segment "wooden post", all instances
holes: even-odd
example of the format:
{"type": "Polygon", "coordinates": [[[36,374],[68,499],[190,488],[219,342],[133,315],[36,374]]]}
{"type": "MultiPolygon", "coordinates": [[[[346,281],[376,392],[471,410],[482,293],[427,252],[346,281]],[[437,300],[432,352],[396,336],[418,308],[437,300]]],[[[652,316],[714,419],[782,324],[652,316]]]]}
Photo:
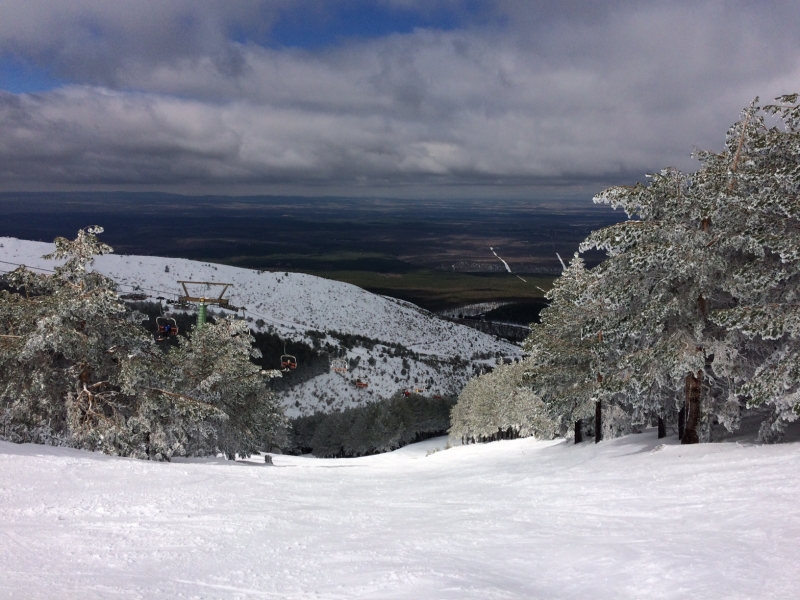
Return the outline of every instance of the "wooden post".
{"type": "Polygon", "coordinates": [[[659,416],[658,419],[658,439],[665,438],[666,436],[666,429],[665,422],[663,418],[664,417],[659,416]]]}
{"type": "Polygon", "coordinates": [[[582,420],[578,419],[575,423],[575,444],[581,443],[583,441],[582,436],[582,420]]]}
{"type": "Polygon", "coordinates": [[[602,439],[602,403],[601,399],[596,401],[595,422],[595,443],[599,443],[602,439]]]}

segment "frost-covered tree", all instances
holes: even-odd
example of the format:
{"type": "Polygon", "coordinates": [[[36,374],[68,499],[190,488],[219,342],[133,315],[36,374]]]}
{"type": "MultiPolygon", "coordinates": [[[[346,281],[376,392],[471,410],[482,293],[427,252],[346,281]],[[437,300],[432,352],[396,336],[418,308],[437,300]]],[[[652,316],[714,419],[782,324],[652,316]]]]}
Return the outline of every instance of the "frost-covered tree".
{"type": "Polygon", "coordinates": [[[180,338],[178,346],[170,350],[156,368],[149,372],[138,372],[138,386],[160,397],[172,397],[177,403],[190,402],[210,407],[224,415],[215,426],[208,450],[217,449],[232,459],[237,455],[244,456],[285,443],[287,422],[275,395],[265,384],[270,377],[280,377],[280,371],[263,371],[249,359],[260,357],[260,352],[253,347],[253,339],[245,321],[223,318],[212,324],[207,324],[194,328],[187,338],[180,338]]]}
{"type": "Polygon", "coordinates": [[[576,436],[581,434],[581,424],[588,424],[595,415],[599,384],[601,379],[596,358],[596,347],[603,337],[597,324],[596,301],[587,292],[597,274],[586,269],[583,259],[576,255],[546,295],[551,304],[540,313],[541,323],[533,325],[531,335],[524,341],[524,347],[531,356],[526,360],[525,381],[544,402],[550,419],[557,424],[559,435],[571,435],[571,427],[576,426],[576,436]]]}
{"type": "Polygon", "coordinates": [[[480,442],[508,438],[533,436],[549,439],[556,435],[557,429],[555,422],[550,419],[541,398],[522,382],[528,366],[524,361],[507,365],[500,365],[493,371],[470,380],[462,391],[451,413],[451,426],[449,433],[451,437],[459,439],[463,442],[474,441],[480,442]]]}
{"type": "MultiPolygon", "coordinates": [[[[604,431],[613,435],[625,432],[632,424],[671,421],[686,410],[686,425],[682,441],[689,444],[709,439],[710,425],[717,421],[732,430],[739,426],[741,405],[770,407],[771,413],[759,433],[763,441],[779,440],[787,423],[800,417],[800,191],[800,109],[797,94],[780,98],[781,104],[762,107],[752,104],[728,133],[722,152],[695,152],[701,168],[688,175],[670,167],[650,177],[648,185],[609,188],[594,199],[625,211],[630,220],[592,233],[579,249],[607,251],[608,259],[589,272],[577,257],[558,279],[548,297],[552,303],[524,345],[530,353],[525,379],[564,434],[573,421],[587,420],[604,403],[604,431]],[[767,120],[774,119],[780,126],[768,127],[767,120]]],[[[487,378],[467,388],[458,422],[485,429],[495,424],[502,380],[487,378]]]]}
{"type": "Polygon", "coordinates": [[[773,414],[762,425],[759,438],[768,442],[780,440],[787,423],[796,420],[800,414],[800,110],[797,93],[779,98],[779,104],[749,110],[744,118],[729,134],[727,153],[718,154],[707,153],[702,156],[706,169],[717,177],[709,177],[717,187],[720,202],[718,214],[723,227],[718,234],[720,246],[729,248],[739,258],[727,271],[723,286],[735,299],[733,307],[713,312],[710,319],[728,330],[730,338],[739,341],[735,363],[740,371],[738,392],[746,398],[750,406],[770,406],[773,414]],[[732,154],[735,163],[728,173],[721,173],[732,154]],[[776,119],[777,126],[768,126],[765,121],[776,119]]]}
{"type": "Polygon", "coordinates": [[[0,346],[0,395],[3,404],[4,436],[12,440],[62,443],[114,453],[130,453],[121,441],[127,438],[127,419],[136,412],[136,395],[125,391],[124,373],[130,361],[145,356],[152,342],[118,298],[113,280],[87,269],[95,256],[111,252],[111,248],[96,239],[102,228],[92,227],[80,231],[75,241],[57,237],[55,253],[45,257],[64,261],[52,275],[38,274],[22,266],[7,276],[7,283],[18,292],[0,292],[0,325],[3,337],[0,346]]]}
{"type": "MultiPolygon", "coordinates": [[[[791,323],[798,271],[798,154],[796,106],[765,109],[784,118],[785,130],[765,127],[763,110],[753,104],[743,112],[742,119],[730,129],[722,153],[696,152],[702,168],[690,175],[670,168],[650,177],[649,185],[610,188],[596,197],[595,201],[623,208],[632,219],[594,233],[580,247],[606,250],[610,257],[596,269],[597,276],[587,295],[602,301],[597,324],[602,331],[604,346],[600,353],[605,387],[627,397],[636,421],[685,403],[688,415],[683,441],[688,444],[707,439],[709,422],[716,419],[732,429],[738,425],[740,403],[737,391],[749,395],[752,404],[773,402],[782,421],[792,417],[795,404],[792,383],[792,349],[795,339],[791,325],[774,327],[780,313],[791,323]]],[[[797,97],[786,97],[791,104],[797,97]]]]}
{"type": "Polygon", "coordinates": [[[46,257],[64,262],[50,275],[35,273],[22,266],[5,278],[12,291],[0,291],[0,437],[14,441],[64,444],[126,456],[163,460],[172,456],[203,455],[223,451],[229,455],[250,453],[282,439],[284,416],[265,385],[260,369],[249,361],[252,340],[244,323],[225,322],[196,329],[188,340],[167,354],[155,347],[152,337],[140,326],[142,315],[129,311],[119,299],[114,281],[88,268],[95,256],[113,251],[96,239],[102,228],[94,227],[81,230],[75,240],[56,238],[56,251],[46,257]]]}

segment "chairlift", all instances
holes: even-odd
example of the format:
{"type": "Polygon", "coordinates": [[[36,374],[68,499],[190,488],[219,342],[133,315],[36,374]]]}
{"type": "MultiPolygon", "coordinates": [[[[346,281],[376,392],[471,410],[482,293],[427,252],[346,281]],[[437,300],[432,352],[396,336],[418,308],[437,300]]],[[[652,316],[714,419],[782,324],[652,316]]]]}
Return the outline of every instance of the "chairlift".
{"type": "Polygon", "coordinates": [[[156,341],[163,341],[170,337],[175,337],[178,333],[178,327],[175,319],[160,316],[156,318],[157,330],[157,334],[156,341]]]}
{"type": "Polygon", "coordinates": [[[297,365],[297,359],[293,356],[286,353],[286,344],[284,344],[284,353],[281,357],[280,361],[281,365],[281,370],[284,372],[288,372],[291,370],[296,369],[297,365]]]}
{"type": "Polygon", "coordinates": [[[344,373],[348,371],[348,365],[347,361],[344,357],[340,357],[336,356],[331,362],[330,369],[335,372],[344,373]]]}
{"type": "Polygon", "coordinates": [[[356,387],[361,388],[367,388],[368,386],[368,381],[364,378],[357,378],[355,383],[356,387]]]}

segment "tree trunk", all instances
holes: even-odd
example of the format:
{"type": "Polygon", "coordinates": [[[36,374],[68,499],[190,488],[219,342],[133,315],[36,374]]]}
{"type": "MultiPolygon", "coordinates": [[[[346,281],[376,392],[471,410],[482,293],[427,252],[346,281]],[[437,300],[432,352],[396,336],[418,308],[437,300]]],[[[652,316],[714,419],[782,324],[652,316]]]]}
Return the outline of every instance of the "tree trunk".
{"type": "Polygon", "coordinates": [[[685,387],[686,401],[686,405],[688,409],[687,420],[684,434],[681,439],[681,444],[692,444],[699,443],[699,437],[697,431],[700,415],[700,405],[702,385],[702,371],[698,371],[696,376],[691,373],[687,374],[685,387]]]}
{"type": "Polygon", "coordinates": [[[575,423],[575,444],[581,443],[583,441],[582,436],[582,420],[578,419],[575,423]]]}
{"type": "Polygon", "coordinates": [[[658,439],[665,438],[666,436],[666,428],[664,419],[660,416],[658,418],[658,439]]]}
{"type": "Polygon", "coordinates": [[[684,406],[679,410],[678,417],[678,437],[682,440],[684,434],[685,428],[685,423],[686,411],[684,406]]]}
{"type": "Polygon", "coordinates": [[[599,443],[602,438],[602,432],[601,428],[602,424],[602,400],[596,401],[595,422],[595,443],[599,443]]]}

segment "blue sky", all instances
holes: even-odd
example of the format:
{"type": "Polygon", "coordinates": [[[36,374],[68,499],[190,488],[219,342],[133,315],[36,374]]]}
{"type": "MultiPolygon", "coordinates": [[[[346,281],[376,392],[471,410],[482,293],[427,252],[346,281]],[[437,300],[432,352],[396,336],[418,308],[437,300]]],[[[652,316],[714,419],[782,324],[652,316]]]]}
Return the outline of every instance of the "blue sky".
{"type": "Polygon", "coordinates": [[[644,174],[669,166],[691,170],[693,148],[720,148],[727,128],[756,94],[764,99],[795,91],[800,80],[800,14],[794,2],[775,0],[767,11],[745,0],[650,1],[440,0],[190,0],[109,2],[105,0],[4,0],[0,22],[0,190],[79,189],[154,190],[193,193],[244,193],[326,195],[588,198],[607,185],[643,180],[644,174]]]}
{"type": "Polygon", "coordinates": [[[480,11],[480,2],[463,3],[461,10],[457,11],[445,7],[433,8],[429,13],[402,7],[392,8],[368,2],[359,2],[336,10],[328,10],[322,15],[311,15],[285,12],[271,29],[267,43],[275,47],[293,47],[318,50],[337,45],[355,39],[379,38],[390,34],[408,34],[419,28],[429,28],[446,31],[455,29],[464,24],[465,15],[474,14],[480,11]]]}
{"type": "Polygon", "coordinates": [[[41,92],[53,89],[64,85],[64,81],[52,75],[46,67],[30,63],[12,56],[0,57],[0,89],[17,94],[20,93],[41,92]]]}

